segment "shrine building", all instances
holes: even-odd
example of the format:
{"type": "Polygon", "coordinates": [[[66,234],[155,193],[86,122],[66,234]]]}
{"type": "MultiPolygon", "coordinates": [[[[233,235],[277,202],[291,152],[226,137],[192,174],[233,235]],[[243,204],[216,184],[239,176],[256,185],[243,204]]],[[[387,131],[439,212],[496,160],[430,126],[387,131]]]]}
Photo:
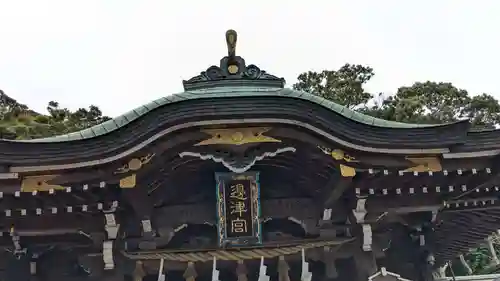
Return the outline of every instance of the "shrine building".
{"type": "Polygon", "coordinates": [[[408,124],[383,120],[359,113],[315,95],[286,88],[285,80],[247,62],[236,53],[237,33],[231,30],[225,34],[229,52],[215,65],[183,82],[184,92],[165,96],[99,125],[66,135],[22,141],[0,140],[0,244],[4,250],[0,255],[0,281],[149,281],[153,280],[186,281],[362,281],[397,280],[428,281],[443,277],[443,266],[481,243],[500,228],[499,176],[500,130],[474,131],[467,120],[441,125],[408,124]]]}

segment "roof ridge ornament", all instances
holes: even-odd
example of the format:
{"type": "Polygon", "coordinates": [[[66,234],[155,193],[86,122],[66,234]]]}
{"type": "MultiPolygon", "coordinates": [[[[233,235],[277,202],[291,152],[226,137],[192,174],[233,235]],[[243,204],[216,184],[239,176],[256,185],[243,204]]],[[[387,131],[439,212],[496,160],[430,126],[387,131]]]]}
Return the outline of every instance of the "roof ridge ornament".
{"type": "Polygon", "coordinates": [[[228,57],[234,59],[236,55],[237,34],[237,32],[233,30],[230,30],[226,31],[226,40],[228,51],[228,57]]]}
{"type": "Polygon", "coordinates": [[[236,55],[237,36],[237,32],[233,30],[228,30],[226,33],[226,40],[228,52],[228,55],[222,58],[220,62],[220,66],[213,65],[199,75],[187,80],[182,81],[185,91],[224,86],[245,86],[268,87],[284,88],[285,82],[284,78],[277,78],[279,77],[267,73],[255,65],[246,65],[245,60],[241,57],[236,55]]]}

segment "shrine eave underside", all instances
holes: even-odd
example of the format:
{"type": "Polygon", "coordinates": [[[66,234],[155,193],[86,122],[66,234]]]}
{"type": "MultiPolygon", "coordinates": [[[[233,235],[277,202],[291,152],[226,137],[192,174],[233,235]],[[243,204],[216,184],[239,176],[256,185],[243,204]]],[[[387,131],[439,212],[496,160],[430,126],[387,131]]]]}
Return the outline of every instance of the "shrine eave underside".
{"type": "Polygon", "coordinates": [[[365,153],[400,155],[428,155],[441,156],[445,159],[488,157],[494,156],[500,153],[499,130],[481,131],[471,131],[469,122],[465,121],[440,125],[407,124],[379,119],[356,112],[315,95],[288,89],[264,87],[232,86],[188,91],[161,98],[118,117],[94,127],[70,134],[48,138],[23,141],[0,140],[0,155],[2,164],[10,166],[13,172],[67,169],[67,164],[71,163],[71,168],[80,168],[110,163],[132,155],[157,142],[175,135],[184,134],[194,128],[199,132],[200,128],[226,127],[267,126],[274,128],[291,127],[322,140],[331,147],[365,153]]]}

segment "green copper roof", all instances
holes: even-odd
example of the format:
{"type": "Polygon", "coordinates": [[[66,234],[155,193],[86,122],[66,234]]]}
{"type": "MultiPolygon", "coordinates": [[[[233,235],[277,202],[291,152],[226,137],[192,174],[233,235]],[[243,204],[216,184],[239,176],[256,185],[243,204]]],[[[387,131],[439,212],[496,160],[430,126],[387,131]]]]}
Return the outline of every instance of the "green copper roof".
{"type": "Polygon", "coordinates": [[[355,111],[315,95],[290,89],[270,88],[262,87],[262,88],[239,86],[241,87],[223,87],[193,90],[160,98],[126,113],[113,119],[87,129],[72,133],[53,137],[29,140],[23,142],[59,142],[86,139],[100,136],[111,132],[126,125],[136,119],[159,107],[185,100],[206,99],[213,99],[229,97],[283,97],[300,99],[318,104],[327,108],[352,120],[362,123],[375,126],[389,128],[414,128],[439,126],[441,125],[414,124],[410,124],[385,120],[369,116],[355,111]]]}

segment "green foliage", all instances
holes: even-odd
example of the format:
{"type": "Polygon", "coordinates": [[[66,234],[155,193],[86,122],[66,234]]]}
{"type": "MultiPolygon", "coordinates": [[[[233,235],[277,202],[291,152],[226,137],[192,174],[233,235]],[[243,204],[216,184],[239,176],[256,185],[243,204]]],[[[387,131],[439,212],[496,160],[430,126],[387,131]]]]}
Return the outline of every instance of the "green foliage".
{"type": "Polygon", "coordinates": [[[319,73],[310,71],[299,75],[297,84],[292,85],[294,89],[318,95],[322,97],[343,105],[350,108],[354,108],[361,104],[365,104],[371,99],[371,94],[367,93],[363,88],[363,85],[373,77],[374,73],[372,68],[360,65],[354,65],[346,64],[336,71],[325,70],[319,73]]]}
{"type": "Polygon", "coordinates": [[[465,119],[469,119],[473,126],[483,128],[492,128],[500,123],[500,106],[499,101],[489,94],[471,95],[465,90],[458,88],[451,83],[441,82],[417,82],[410,86],[401,86],[394,95],[386,97],[382,94],[373,94],[366,92],[363,86],[374,76],[373,69],[367,66],[346,64],[336,71],[326,70],[319,72],[306,72],[299,75],[297,84],[292,85],[294,89],[312,93],[372,116],[393,121],[412,123],[438,124],[452,122],[465,119]]]}
{"type": "Polygon", "coordinates": [[[49,114],[45,115],[40,114],[31,110],[25,105],[20,104],[15,100],[6,95],[0,90],[0,138],[5,139],[30,139],[47,137],[64,134],[84,129],[101,123],[109,119],[109,117],[103,116],[101,110],[97,107],[92,105],[88,109],[81,108],[73,112],[65,108],[60,108],[58,103],[53,101],[49,102],[47,109],[49,114]]]}
{"type": "Polygon", "coordinates": [[[395,95],[390,97],[385,100],[381,109],[385,110],[391,113],[388,118],[396,121],[416,123],[441,123],[452,122],[462,118],[465,107],[468,103],[470,98],[467,91],[455,87],[450,83],[438,83],[428,81],[424,83],[416,83],[409,87],[400,87],[397,91],[395,95]]]}
{"type": "Polygon", "coordinates": [[[491,265],[491,256],[487,248],[488,247],[480,247],[475,249],[474,249],[464,256],[465,259],[467,263],[471,268],[473,273],[478,273],[484,270],[491,265]]]}

